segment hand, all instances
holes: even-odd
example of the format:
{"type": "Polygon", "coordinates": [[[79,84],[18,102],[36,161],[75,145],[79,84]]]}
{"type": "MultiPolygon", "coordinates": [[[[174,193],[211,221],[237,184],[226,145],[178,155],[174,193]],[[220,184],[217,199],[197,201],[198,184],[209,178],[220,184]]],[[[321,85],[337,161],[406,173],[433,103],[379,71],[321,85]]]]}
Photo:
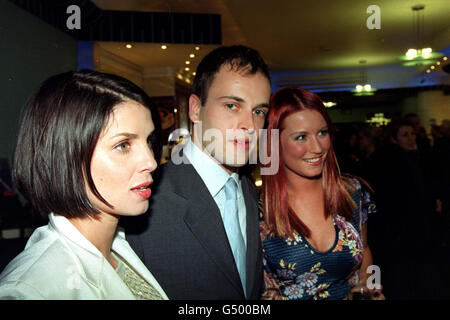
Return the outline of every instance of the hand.
{"type": "Polygon", "coordinates": [[[386,300],[386,299],[382,292],[382,287],[379,289],[369,289],[365,284],[365,282],[360,282],[354,287],[350,290],[349,299],[352,300],[386,300]]]}
{"type": "Polygon", "coordinates": [[[436,199],[436,212],[438,213],[442,213],[442,201],[440,199],[436,199]]]}

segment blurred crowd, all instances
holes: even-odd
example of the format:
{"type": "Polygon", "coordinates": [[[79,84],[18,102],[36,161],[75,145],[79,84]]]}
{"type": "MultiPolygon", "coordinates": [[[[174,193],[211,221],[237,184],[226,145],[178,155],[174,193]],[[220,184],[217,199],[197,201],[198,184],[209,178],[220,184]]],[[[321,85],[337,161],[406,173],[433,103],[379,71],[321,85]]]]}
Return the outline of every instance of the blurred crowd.
{"type": "Polygon", "coordinates": [[[368,239],[374,255],[374,263],[381,267],[383,289],[387,298],[406,299],[423,298],[428,299],[448,297],[449,278],[450,236],[450,169],[450,120],[444,120],[441,125],[433,125],[429,136],[421,123],[419,116],[415,114],[408,114],[404,118],[395,120],[385,126],[380,127],[368,124],[338,126],[335,144],[341,172],[356,175],[366,180],[373,189],[377,205],[377,213],[368,219],[368,239]]]}

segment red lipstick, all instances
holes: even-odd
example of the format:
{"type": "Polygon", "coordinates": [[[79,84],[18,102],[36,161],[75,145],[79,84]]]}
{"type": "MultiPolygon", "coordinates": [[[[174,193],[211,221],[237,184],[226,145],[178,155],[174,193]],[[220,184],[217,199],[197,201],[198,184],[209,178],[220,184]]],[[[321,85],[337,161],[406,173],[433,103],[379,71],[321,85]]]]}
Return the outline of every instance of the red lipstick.
{"type": "Polygon", "coordinates": [[[151,194],[151,190],[149,186],[152,184],[152,181],[150,181],[141,184],[137,186],[132,188],[131,191],[135,193],[141,197],[145,199],[146,199],[150,198],[151,194]]]}

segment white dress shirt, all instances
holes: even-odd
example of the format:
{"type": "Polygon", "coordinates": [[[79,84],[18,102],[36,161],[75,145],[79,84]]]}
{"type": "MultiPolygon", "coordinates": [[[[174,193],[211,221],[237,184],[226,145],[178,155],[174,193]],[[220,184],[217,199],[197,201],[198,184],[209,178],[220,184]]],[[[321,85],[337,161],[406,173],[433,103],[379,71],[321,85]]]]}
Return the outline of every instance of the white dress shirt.
{"type": "Polygon", "coordinates": [[[215,161],[208,155],[203,152],[189,139],[183,149],[183,153],[187,158],[202,179],[218,207],[220,211],[222,219],[223,220],[226,197],[225,196],[225,192],[223,188],[225,184],[231,176],[234,178],[237,184],[238,212],[239,222],[244,241],[246,246],[247,241],[246,232],[246,208],[242,190],[241,182],[237,174],[229,174],[215,161]]]}
{"type": "MultiPolygon", "coordinates": [[[[45,299],[54,300],[61,299],[65,300],[82,299],[109,299],[134,300],[135,297],[100,251],[88,240],[63,216],[50,214],[48,224],[35,230],[28,241],[24,250],[7,265],[0,276],[0,299],[45,299]]],[[[119,230],[116,234],[112,246],[112,250],[121,256],[134,270],[138,274],[158,291],[164,299],[169,299],[154,277],[137,256],[127,242],[123,231],[119,230]]]]}

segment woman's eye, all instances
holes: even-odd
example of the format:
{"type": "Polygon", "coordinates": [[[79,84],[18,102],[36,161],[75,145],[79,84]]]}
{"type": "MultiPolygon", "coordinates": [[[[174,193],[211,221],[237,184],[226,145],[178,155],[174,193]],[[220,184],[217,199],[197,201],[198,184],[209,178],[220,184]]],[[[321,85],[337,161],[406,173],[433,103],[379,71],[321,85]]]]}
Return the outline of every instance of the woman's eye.
{"type": "Polygon", "coordinates": [[[328,130],[322,130],[318,133],[322,136],[326,136],[328,134],[328,130]]]}
{"type": "Polygon", "coordinates": [[[116,147],[117,150],[125,152],[129,150],[130,146],[129,142],[123,142],[119,143],[116,147]]]}
{"type": "Polygon", "coordinates": [[[306,135],[300,135],[295,139],[301,141],[306,139],[306,135]]]}

